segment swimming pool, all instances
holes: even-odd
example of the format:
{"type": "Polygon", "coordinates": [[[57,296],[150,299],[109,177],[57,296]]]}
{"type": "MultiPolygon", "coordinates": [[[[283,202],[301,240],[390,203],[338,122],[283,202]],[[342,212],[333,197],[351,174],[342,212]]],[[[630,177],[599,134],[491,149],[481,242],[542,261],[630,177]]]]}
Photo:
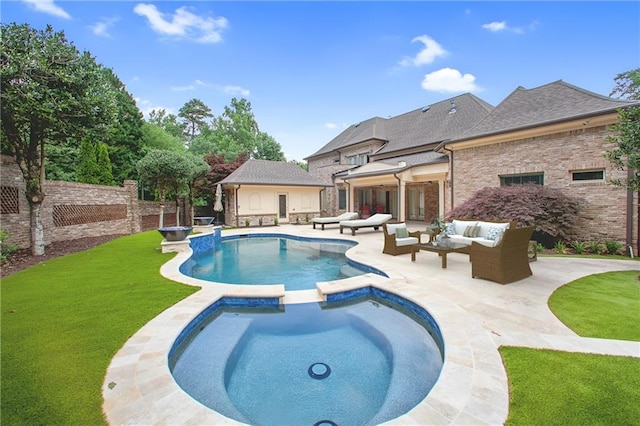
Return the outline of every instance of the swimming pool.
{"type": "Polygon", "coordinates": [[[180,334],[169,354],[170,369],[179,386],[202,404],[226,416],[245,423],[260,425],[306,424],[379,424],[404,414],[424,399],[439,377],[444,357],[444,347],[438,326],[428,312],[409,301],[378,289],[364,288],[336,298],[337,302],[296,304],[253,308],[229,306],[223,302],[211,306],[180,334]]]}
{"type": "Polygon", "coordinates": [[[349,260],[344,253],[358,243],[352,241],[333,239],[305,238],[282,234],[250,234],[222,238],[205,249],[200,249],[193,243],[198,237],[192,239],[193,256],[180,267],[180,272],[188,276],[208,281],[235,284],[261,285],[268,284],[284,284],[286,291],[314,289],[317,282],[343,279],[371,272],[386,276],[383,272],[371,267],[349,260]]]}

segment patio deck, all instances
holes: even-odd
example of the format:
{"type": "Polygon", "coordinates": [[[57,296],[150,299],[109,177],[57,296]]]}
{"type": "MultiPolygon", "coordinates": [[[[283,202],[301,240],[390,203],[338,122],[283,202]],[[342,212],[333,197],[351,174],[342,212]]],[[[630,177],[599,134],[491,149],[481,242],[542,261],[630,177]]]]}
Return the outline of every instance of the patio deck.
{"type": "MultiPolygon", "coordinates": [[[[498,350],[498,346],[516,346],[640,357],[640,342],[620,341],[579,337],[558,320],[547,307],[547,298],[560,286],[583,276],[608,271],[640,269],[637,261],[541,257],[531,264],[533,276],[506,286],[472,277],[468,255],[452,253],[448,258],[448,269],[442,269],[436,253],[423,253],[412,263],[409,255],[390,256],[383,254],[383,231],[363,230],[354,236],[339,233],[339,229],[313,230],[311,224],[231,230],[225,230],[223,235],[269,232],[323,238],[349,239],[360,243],[346,253],[353,260],[381,269],[389,275],[388,279],[373,274],[320,284],[325,291],[340,291],[364,285],[373,285],[398,294],[426,308],[441,326],[446,348],[444,366],[438,382],[426,398],[407,414],[387,423],[393,425],[416,424],[503,424],[508,414],[508,391],[506,374],[498,350]]],[[[115,356],[107,372],[103,388],[105,414],[110,424],[240,424],[199,404],[176,385],[167,367],[167,354],[175,338],[182,328],[204,308],[223,295],[245,296],[258,291],[263,294],[277,294],[283,290],[280,286],[251,287],[208,283],[202,290],[168,309],[139,330],[115,356]]],[[[176,271],[186,256],[180,253],[162,268],[163,275],[174,280],[199,285],[198,280],[184,277],[176,271]]],[[[284,303],[298,303],[321,300],[316,289],[285,293],[284,303]]],[[[423,225],[409,224],[411,231],[423,225]]]]}

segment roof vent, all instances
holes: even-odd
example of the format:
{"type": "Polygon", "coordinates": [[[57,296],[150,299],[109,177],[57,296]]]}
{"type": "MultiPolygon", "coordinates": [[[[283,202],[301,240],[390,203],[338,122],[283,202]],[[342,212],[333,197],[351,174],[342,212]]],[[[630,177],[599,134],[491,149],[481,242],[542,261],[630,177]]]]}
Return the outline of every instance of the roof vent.
{"type": "Polygon", "coordinates": [[[430,107],[431,106],[427,106],[423,107],[421,111],[424,113],[428,111],[429,111],[430,107]]]}
{"type": "Polygon", "coordinates": [[[353,126],[357,128],[361,123],[359,122],[355,124],[355,125],[353,126]]]}
{"type": "Polygon", "coordinates": [[[451,99],[450,103],[450,107],[449,114],[452,114],[456,112],[456,108],[455,101],[454,99],[451,99]]]}

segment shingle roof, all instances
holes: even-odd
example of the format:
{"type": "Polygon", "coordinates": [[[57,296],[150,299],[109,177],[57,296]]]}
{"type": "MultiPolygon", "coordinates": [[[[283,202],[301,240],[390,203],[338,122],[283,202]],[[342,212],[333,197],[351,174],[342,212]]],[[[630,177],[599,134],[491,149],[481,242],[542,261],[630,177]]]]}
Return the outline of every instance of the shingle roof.
{"type": "Polygon", "coordinates": [[[345,170],[334,174],[337,176],[348,176],[355,177],[374,176],[387,175],[392,173],[396,173],[401,170],[421,165],[436,164],[450,161],[449,160],[448,156],[434,151],[428,151],[419,153],[397,156],[375,161],[375,164],[383,163],[394,167],[380,170],[374,170],[367,172],[359,172],[357,167],[349,170],[345,170]],[[398,164],[402,162],[406,163],[402,167],[398,164]]]}
{"type": "Polygon", "coordinates": [[[310,158],[325,154],[373,139],[381,140],[387,143],[375,154],[389,153],[405,149],[436,143],[453,138],[471,127],[487,115],[494,107],[472,94],[467,93],[418,109],[387,119],[375,117],[349,127],[315,153],[306,158],[310,158]],[[452,106],[455,106],[455,113],[450,113],[452,106]]]}
{"type": "Polygon", "coordinates": [[[635,102],[618,100],[600,95],[559,80],[533,89],[526,89],[520,86],[506,98],[489,114],[475,126],[455,138],[452,142],[498,133],[559,122],[586,116],[612,112],[621,107],[634,104],[635,102]]]}
{"type": "Polygon", "coordinates": [[[331,184],[325,184],[294,163],[264,160],[250,159],[219,183],[224,185],[235,184],[272,185],[303,186],[331,186],[331,184]]]}

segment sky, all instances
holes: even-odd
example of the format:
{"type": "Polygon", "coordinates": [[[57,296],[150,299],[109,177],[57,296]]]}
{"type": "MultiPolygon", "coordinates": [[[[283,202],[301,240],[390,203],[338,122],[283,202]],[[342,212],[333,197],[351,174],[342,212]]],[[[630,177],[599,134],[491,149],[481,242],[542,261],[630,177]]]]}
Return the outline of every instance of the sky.
{"type": "Polygon", "coordinates": [[[529,89],[560,80],[608,97],[618,74],[640,67],[640,2],[552,1],[523,2],[519,1],[371,1],[113,1],[3,0],[0,11],[2,23],[26,23],[41,30],[48,24],[65,35],[81,51],[89,51],[99,64],[114,70],[145,116],[155,108],[176,114],[187,101],[196,98],[204,102],[217,117],[234,97],[248,100],[260,129],[279,142],[288,160],[303,161],[350,126],[373,117],[392,117],[469,92],[496,106],[518,87],[529,89]]]}

